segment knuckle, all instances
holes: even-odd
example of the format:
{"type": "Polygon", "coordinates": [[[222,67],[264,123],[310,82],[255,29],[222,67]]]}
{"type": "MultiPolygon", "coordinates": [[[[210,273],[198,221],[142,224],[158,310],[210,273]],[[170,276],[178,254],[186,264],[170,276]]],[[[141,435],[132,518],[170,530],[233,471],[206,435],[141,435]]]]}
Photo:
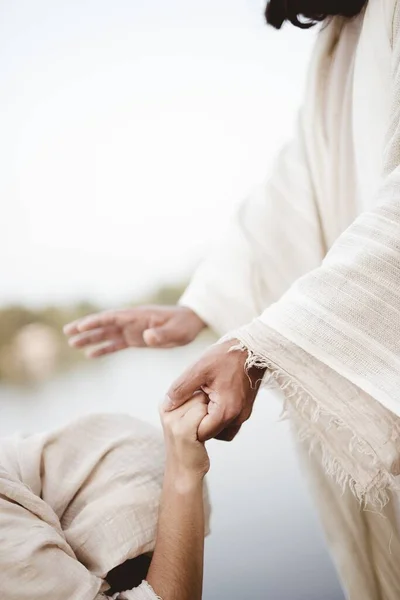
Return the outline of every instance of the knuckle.
{"type": "Polygon", "coordinates": [[[224,416],[224,420],[229,421],[236,419],[241,413],[241,406],[236,403],[235,404],[229,405],[225,408],[223,415],[224,416]]]}
{"type": "Polygon", "coordinates": [[[243,411],[240,417],[239,422],[242,424],[251,418],[252,410],[250,409],[246,409],[248,410],[243,411]]]}
{"type": "Polygon", "coordinates": [[[167,394],[168,398],[172,401],[175,401],[180,394],[180,390],[182,389],[182,384],[178,382],[174,382],[170,387],[167,394]]]}
{"type": "Polygon", "coordinates": [[[187,378],[185,373],[180,379],[175,380],[171,386],[168,392],[168,395],[171,399],[171,397],[179,396],[183,393],[187,378]]]}
{"type": "Polygon", "coordinates": [[[202,404],[198,406],[198,418],[207,416],[208,412],[208,407],[206,404],[202,404]]]}
{"type": "Polygon", "coordinates": [[[165,410],[164,406],[160,406],[159,409],[159,413],[161,421],[165,429],[166,428],[170,428],[173,418],[171,413],[165,410]]]}
{"type": "Polygon", "coordinates": [[[171,329],[170,336],[175,342],[182,345],[188,342],[188,336],[186,331],[182,331],[180,328],[176,327],[176,328],[171,329]]]}

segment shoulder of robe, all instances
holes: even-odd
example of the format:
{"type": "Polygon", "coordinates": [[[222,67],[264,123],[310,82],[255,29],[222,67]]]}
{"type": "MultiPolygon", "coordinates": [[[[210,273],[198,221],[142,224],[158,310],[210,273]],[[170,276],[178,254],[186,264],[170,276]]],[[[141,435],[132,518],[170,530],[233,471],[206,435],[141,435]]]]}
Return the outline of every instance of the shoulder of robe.
{"type": "Polygon", "coordinates": [[[398,38],[400,31],[400,0],[370,0],[370,2],[380,4],[380,11],[383,16],[388,36],[392,47],[393,47],[395,43],[398,38]]]}
{"type": "Polygon", "coordinates": [[[369,20],[369,29],[379,29],[383,25],[386,31],[388,40],[389,40],[392,46],[399,32],[400,24],[400,0],[368,0],[365,10],[364,27],[369,20]]]}

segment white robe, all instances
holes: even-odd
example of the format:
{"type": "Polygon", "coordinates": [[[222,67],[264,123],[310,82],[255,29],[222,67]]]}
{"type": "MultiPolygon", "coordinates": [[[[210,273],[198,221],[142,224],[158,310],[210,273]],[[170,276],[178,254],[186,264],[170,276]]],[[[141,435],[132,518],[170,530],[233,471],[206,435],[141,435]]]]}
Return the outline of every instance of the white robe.
{"type": "Polygon", "coordinates": [[[400,462],[400,360],[400,244],[400,9],[396,0],[370,0],[365,10],[353,20],[333,19],[320,30],[309,74],[307,92],[294,139],[280,154],[271,178],[244,202],[224,237],[199,268],[180,302],[191,308],[218,333],[240,341],[240,347],[248,350],[250,362],[268,367],[287,394],[287,407],[297,429],[305,417],[304,437],[319,444],[312,457],[300,447],[315,490],[329,543],[350,600],[395,600],[400,594],[400,541],[394,525],[393,502],[385,508],[387,519],[362,511],[350,488],[359,500],[386,503],[388,488],[395,489],[400,462]],[[337,484],[343,484],[343,497],[337,484]]]}

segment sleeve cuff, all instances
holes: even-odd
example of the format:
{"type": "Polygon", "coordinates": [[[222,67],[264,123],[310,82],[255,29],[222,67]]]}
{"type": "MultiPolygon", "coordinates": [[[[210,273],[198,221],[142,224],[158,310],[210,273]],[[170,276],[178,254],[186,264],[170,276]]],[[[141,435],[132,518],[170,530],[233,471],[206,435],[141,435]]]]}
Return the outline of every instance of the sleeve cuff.
{"type": "Polygon", "coordinates": [[[131,590],[115,595],[113,600],[162,600],[155,592],[151,586],[148,582],[144,580],[140,586],[131,590]]]}

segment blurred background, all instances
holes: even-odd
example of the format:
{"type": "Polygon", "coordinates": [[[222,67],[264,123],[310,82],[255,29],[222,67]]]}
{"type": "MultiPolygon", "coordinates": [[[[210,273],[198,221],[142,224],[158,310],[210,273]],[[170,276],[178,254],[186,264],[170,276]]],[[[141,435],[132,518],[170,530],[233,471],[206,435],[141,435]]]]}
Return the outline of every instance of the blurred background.
{"type": "MultiPolygon", "coordinates": [[[[169,384],[213,339],[207,334],[190,347],[169,351],[129,351],[91,363],[78,352],[69,350],[60,329],[73,318],[104,308],[130,306],[144,302],[174,303],[236,204],[269,174],[275,154],[291,133],[305,83],[306,69],[315,34],[288,27],[279,33],[263,25],[264,3],[259,0],[163,0],[68,0],[0,0],[0,187],[1,209],[0,262],[0,435],[36,431],[60,425],[81,414],[96,411],[124,411],[157,423],[157,406],[169,384]]],[[[261,393],[253,417],[233,444],[209,443],[212,466],[210,484],[214,510],[212,533],[206,548],[205,600],[265,600],[339,600],[343,598],[293,449],[287,423],[278,423],[281,402],[275,393],[261,393]]]]}

